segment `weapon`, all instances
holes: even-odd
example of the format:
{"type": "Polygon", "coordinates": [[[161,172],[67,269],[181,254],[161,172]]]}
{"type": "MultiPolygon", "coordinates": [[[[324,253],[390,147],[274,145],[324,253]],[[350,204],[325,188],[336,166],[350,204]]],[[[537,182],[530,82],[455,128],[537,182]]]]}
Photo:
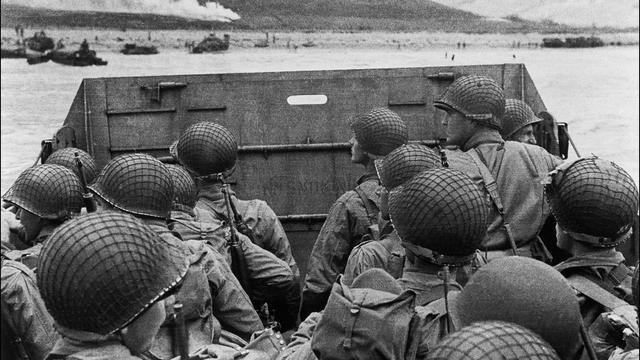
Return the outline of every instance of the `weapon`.
{"type": "Polygon", "coordinates": [[[221,190],[224,196],[231,236],[230,247],[232,262],[231,267],[234,274],[235,274],[246,293],[250,294],[251,288],[250,290],[249,277],[247,271],[246,260],[243,251],[240,245],[234,222],[232,203],[230,197],[228,184],[224,183],[221,190]]]}
{"type": "Polygon", "coordinates": [[[83,189],[83,201],[86,208],[89,213],[96,211],[96,205],[93,199],[93,194],[89,192],[87,186],[86,182],[86,178],[84,174],[82,162],[80,160],[78,152],[75,152],[75,160],[79,175],[80,181],[82,185],[83,189]]]}
{"type": "Polygon", "coordinates": [[[174,330],[175,332],[173,337],[174,343],[174,356],[177,350],[180,360],[189,360],[189,340],[188,331],[185,325],[184,317],[182,312],[183,304],[176,302],[173,306],[174,313],[173,314],[174,326],[175,326],[174,330]]]}

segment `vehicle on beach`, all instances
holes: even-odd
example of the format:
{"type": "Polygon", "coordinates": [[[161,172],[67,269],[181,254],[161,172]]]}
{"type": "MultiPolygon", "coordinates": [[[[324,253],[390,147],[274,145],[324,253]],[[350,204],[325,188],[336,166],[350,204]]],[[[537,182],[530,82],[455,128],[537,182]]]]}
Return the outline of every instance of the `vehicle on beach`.
{"type": "Polygon", "coordinates": [[[559,38],[543,38],[542,46],[549,48],[580,48],[597,47],[601,47],[605,45],[604,41],[597,37],[592,36],[590,37],[568,37],[563,40],[559,38]]]}
{"type": "Polygon", "coordinates": [[[53,38],[46,36],[45,31],[35,32],[34,36],[24,39],[24,43],[26,47],[32,50],[40,52],[45,52],[45,51],[54,49],[55,45],[53,38]]]}
{"type": "Polygon", "coordinates": [[[228,50],[229,46],[230,35],[225,33],[223,39],[216,37],[215,34],[211,34],[204,39],[194,47],[191,49],[191,53],[199,53],[212,52],[223,51],[228,50]]]}
{"type": "Polygon", "coordinates": [[[134,43],[125,44],[123,49],[120,50],[120,53],[127,55],[140,55],[157,54],[159,53],[157,47],[152,45],[138,45],[134,43]]]}
{"type": "MultiPolygon", "coordinates": [[[[566,159],[569,149],[568,127],[551,116],[524,64],[508,64],[371,69],[237,73],[99,78],[83,79],[62,126],[51,139],[43,141],[41,162],[56,148],[77,147],[93,155],[99,168],[118,155],[134,152],[147,153],[165,162],[175,162],[169,154],[169,147],[188,126],[201,121],[219,123],[229,129],[238,140],[238,164],[228,181],[241,199],[259,198],[267,201],[279,216],[288,236],[303,279],[312,247],[329,209],[335,200],[346,191],[353,188],[363,169],[350,163],[349,119],[374,107],[387,107],[401,116],[408,126],[410,142],[439,147],[445,136],[442,120],[444,114],[434,108],[433,103],[453,80],[464,74],[480,74],[494,78],[501,84],[507,97],[524,100],[544,120],[535,127],[537,143],[556,155],[566,159]]],[[[633,246],[638,242],[629,241],[620,249],[631,263],[635,261],[633,246]]]]}

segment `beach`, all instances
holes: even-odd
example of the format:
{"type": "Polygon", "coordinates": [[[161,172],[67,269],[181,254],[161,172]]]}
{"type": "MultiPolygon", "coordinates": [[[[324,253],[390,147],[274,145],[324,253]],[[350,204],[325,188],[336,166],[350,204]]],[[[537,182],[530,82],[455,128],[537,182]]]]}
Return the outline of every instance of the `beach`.
{"type": "MultiPolygon", "coordinates": [[[[333,31],[282,32],[256,31],[216,31],[215,35],[221,38],[227,32],[230,36],[230,48],[253,48],[257,44],[267,40],[270,48],[287,48],[291,49],[301,47],[305,44],[320,48],[345,48],[354,49],[377,48],[404,48],[413,49],[440,48],[445,49],[462,47],[517,48],[535,47],[542,43],[543,38],[590,37],[591,33],[575,34],[543,34],[539,33],[491,34],[484,34],[417,32],[402,32],[396,33],[377,31],[339,32],[333,31]]],[[[117,52],[127,43],[136,43],[140,45],[155,45],[159,50],[168,49],[184,49],[187,42],[199,42],[212,32],[199,30],[134,30],[75,28],[26,28],[23,36],[28,37],[41,30],[56,41],[60,38],[68,48],[77,48],[85,38],[95,51],[117,52]]],[[[635,45],[639,44],[640,34],[636,32],[610,33],[598,34],[605,44],[635,45]]],[[[18,38],[13,28],[1,28],[2,47],[12,46],[18,38]]]]}

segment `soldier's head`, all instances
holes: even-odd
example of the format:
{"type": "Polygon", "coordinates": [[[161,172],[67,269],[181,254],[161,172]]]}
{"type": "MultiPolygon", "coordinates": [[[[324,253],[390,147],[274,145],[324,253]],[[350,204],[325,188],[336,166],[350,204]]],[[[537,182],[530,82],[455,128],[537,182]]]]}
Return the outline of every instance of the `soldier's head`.
{"type": "Polygon", "coordinates": [[[125,345],[135,354],[148,350],[160,326],[165,320],[163,299],[173,293],[181,283],[189,267],[188,260],[179,249],[165,242],[145,224],[128,214],[112,212],[98,212],[72,219],[59,227],[44,245],[38,263],[37,281],[44,303],[63,335],[69,329],[76,331],[103,335],[118,334],[125,345]]]}
{"type": "Polygon", "coordinates": [[[505,104],[505,112],[503,118],[502,129],[500,132],[503,139],[536,145],[536,140],[533,131],[533,124],[540,122],[543,119],[538,118],[530,107],[523,101],[516,99],[506,99],[505,104]]]}
{"type": "Polygon", "coordinates": [[[558,246],[572,253],[575,242],[592,247],[604,248],[617,246],[631,237],[633,225],[638,213],[638,190],[633,180],[629,174],[613,162],[595,157],[588,157],[565,163],[550,173],[549,183],[545,185],[545,192],[553,214],[557,222],[558,246]]]}
{"type": "Polygon", "coordinates": [[[471,261],[486,232],[489,207],[484,195],[467,175],[457,170],[446,168],[438,168],[425,171],[415,176],[396,191],[391,192],[389,198],[389,211],[393,224],[407,251],[419,258],[437,265],[460,265],[471,261]]]}
{"type": "Polygon", "coordinates": [[[182,166],[171,164],[166,164],[165,166],[169,171],[173,185],[174,191],[174,199],[172,209],[178,211],[192,211],[195,206],[197,199],[197,191],[195,182],[191,176],[182,166]]]}
{"type": "Polygon", "coordinates": [[[380,189],[380,211],[383,218],[388,219],[388,196],[389,192],[411,179],[414,176],[426,170],[442,167],[441,161],[439,155],[432,149],[422,145],[414,144],[409,144],[398,147],[392,151],[383,158],[375,160],[375,164],[379,179],[382,185],[380,189]]]}
{"type": "Polygon", "coordinates": [[[77,176],[69,169],[63,166],[48,164],[42,164],[31,167],[22,172],[12,186],[3,196],[3,200],[17,207],[16,217],[21,223],[24,228],[27,242],[33,241],[47,223],[59,224],[73,216],[79,214],[83,205],[82,186],[77,176]]]}
{"type": "Polygon", "coordinates": [[[574,355],[582,352],[582,344],[580,340],[580,329],[582,320],[577,299],[574,292],[560,273],[552,267],[542,262],[533,259],[516,256],[511,256],[493,260],[479,269],[465,286],[457,299],[454,313],[459,317],[462,327],[480,321],[502,321],[514,323],[537,333],[555,349],[561,359],[575,359],[574,355]]]}
{"type": "Polygon", "coordinates": [[[80,177],[79,169],[76,162],[75,154],[77,153],[79,159],[82,164],[82,167],[85,179],[87,185],[91,184],[97,174],[97,166],[94,159],[86,152],[80,149],[69,147],[57,150],[50,155],[45,162],[47,164],[57,164],[71,169],[76,175],[80,177]]]}
{"type": "Polygon", "coordinates": [[[181,165],[196,177],[208,177],[232,171],[236,163],[238,146],[235,137],[228,129],[221,125],[209,122],[199,122],[187,128],[180,136],[177,143],[173,148],[172,155],[176,157],[181,165]]]}
{"type": "Polygon", "coordinates": [[[525,359],[548,360],[560,360],[555,350],[544,340],[538,335],[526,328],[512,323],[501,321],[483,321],[474,323],[446,336],[436,346],[429,350],[427,360],[481,360],[490,359],[513,360],[525,359]]]}
{"type": "Polygon", "coordinates": [[[394,112],[385,108],[375,108],[366,113],[356,115],[351,121],[350,125],[353,135],[350,140],[351,148],[351,161],[354,163],[365,164],[377,158],[385,155],[400,146],[407,143],[408,139],[408,130],[406,125],[402,119],[394,112]]]}
{"type": "Polygon", "coordinates": [[[485,76],[473,75],[466,75],[455,80],[434,103],[435,107],[446,112],[443,122],[447,137],[447,144],[463,147],[469,139],[473,135],[481,128],[488,128],[500,131],[502,127],[502,120],[505,109],[505,97],[501,86],[494,80],[485,76]]]}
{"type": "Polygon", "coordinates": [[[163,163],[149,155],[136,153],[117,156],[109,161],[98,175],[89,190],[96,195],[96,201],[99,207],[115,209],[129,213],[139,217],[165,219],[169,217],[174,197],[174,189],[169,171],[163,163]]]}

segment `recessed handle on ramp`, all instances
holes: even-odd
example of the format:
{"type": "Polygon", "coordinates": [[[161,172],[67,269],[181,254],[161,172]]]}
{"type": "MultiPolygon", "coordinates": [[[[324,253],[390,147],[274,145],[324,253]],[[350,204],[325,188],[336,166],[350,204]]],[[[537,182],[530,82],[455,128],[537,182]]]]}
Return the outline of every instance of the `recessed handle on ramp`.
{"type": "Polygon", "coordinates": [[[167,89],[180,89],[186,87],[188,83],[178,82],[159,82],[155,85],[142,85],[141,88],[145,90],[155,91],[151,99],[154,101],[160,102],[161,98],[161,91],[167,89]]]}

